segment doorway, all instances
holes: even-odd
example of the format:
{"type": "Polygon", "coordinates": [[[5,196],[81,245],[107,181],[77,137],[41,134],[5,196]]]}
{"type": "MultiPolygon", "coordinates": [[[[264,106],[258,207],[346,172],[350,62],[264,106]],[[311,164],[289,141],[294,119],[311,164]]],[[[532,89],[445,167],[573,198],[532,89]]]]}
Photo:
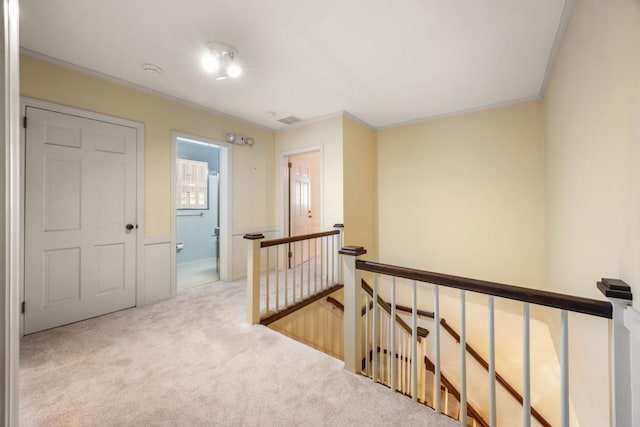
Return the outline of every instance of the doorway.
{"type": "Polygon", "coordinates": [[[221,149],[214,145],[195,140],[178,137],[176,141],[175,189],[176,251],[177,289],[187,288],[220,280],[220,159],[221,149]]]}
{"type": "MultiPolygon", "coordinates": [[[[302,153],[291,154],[285,157],[288,173],[285,185],[286,203],[285,213],[286,217],[286,227],[288,236],[295,236],[319,232],[321,228],[321,151],[310,151],[302,153]]],[[[301,255],[297,262],[305,262],[314,255],[315,250],[300,242],[291,244],[300,246],[289,249],[291,254],[292,250],[301,255]]]]}

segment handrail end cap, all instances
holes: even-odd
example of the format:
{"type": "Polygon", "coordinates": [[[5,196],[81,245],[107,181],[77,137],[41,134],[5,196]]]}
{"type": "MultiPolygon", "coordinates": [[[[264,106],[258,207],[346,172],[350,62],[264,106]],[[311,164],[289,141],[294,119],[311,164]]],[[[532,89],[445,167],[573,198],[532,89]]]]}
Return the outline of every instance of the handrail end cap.
{"type": "Polygon", "coordinates": [[[366,254],[368,252],[361,246],[345,246],[338,252],[343,255],[358,256],[366,254]]]}

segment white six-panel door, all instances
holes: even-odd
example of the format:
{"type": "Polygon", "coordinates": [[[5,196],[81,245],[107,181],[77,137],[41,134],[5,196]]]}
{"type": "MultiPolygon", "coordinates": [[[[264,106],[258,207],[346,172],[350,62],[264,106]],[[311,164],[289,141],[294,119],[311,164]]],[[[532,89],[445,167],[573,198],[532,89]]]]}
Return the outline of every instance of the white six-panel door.
{"type": "Polygon", "coordinates": [[[27,106],[25,197],[25,299],[24,333],[27,334],[134,306],[135,302],[136,236],[136,129],[128,127],[27,106]]]}
{"type": "MultiPolygon", "coordinates": [[[[290,157],[290,204],[291,234],[292,236],[308,234],[320,230],[315,230],[313,226],[311,200],[311,168],[307,162],[300,160],[295,157],[290,157]]],[[[295,264],[307,261],[315,252],[315,248],[311,248],[308,242],[299,242],[293,244],[296,257],[295,264]]]]}

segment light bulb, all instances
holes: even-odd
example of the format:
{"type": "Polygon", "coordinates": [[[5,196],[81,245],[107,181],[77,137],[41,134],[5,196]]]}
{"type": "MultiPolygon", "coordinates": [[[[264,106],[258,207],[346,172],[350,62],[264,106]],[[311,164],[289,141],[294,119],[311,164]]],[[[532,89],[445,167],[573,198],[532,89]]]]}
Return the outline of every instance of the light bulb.
{"type": "Polygon", "coordinates": [[[228,75],[233,78],[240,76],[242,72],[242,70],[240,66],[234,62],[233,62],[228,65],[227,70],[228,75]]]}
{"type": "Polygon", "coordinates": [[[201,63],[205,71],[212,73],[217,72],[220,67],[220,61],[218,57],[214,54],[210,52],[206,52],[202,57],[201,63]]]}

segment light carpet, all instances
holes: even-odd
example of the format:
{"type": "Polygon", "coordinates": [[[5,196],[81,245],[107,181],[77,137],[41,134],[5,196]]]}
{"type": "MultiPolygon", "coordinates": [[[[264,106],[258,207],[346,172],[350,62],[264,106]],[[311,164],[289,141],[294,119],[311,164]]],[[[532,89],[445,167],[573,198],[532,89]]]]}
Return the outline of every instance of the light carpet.
{"type": "Polygon", "coordinates": [[[21,344],[20,391],[20,424],[26,426],[124,426],[165,425],[283,426],[292,425],[317,426],[458,426],[456,422],[362,377],[345,371],[342,362],[264,327],[248,325],[245,321],[245,282],[217,283],[182,291],[176,298],[151,305],[126,310],[24,337],[21,344]]]}

